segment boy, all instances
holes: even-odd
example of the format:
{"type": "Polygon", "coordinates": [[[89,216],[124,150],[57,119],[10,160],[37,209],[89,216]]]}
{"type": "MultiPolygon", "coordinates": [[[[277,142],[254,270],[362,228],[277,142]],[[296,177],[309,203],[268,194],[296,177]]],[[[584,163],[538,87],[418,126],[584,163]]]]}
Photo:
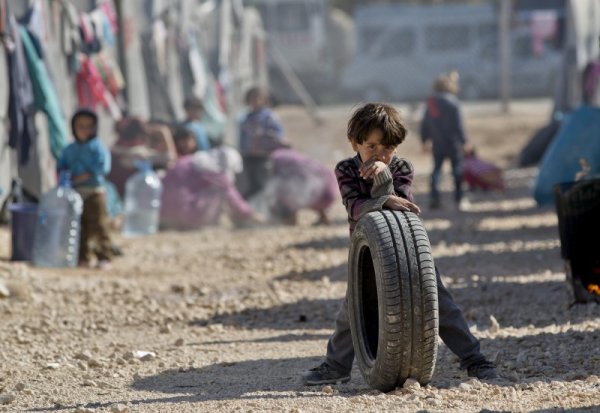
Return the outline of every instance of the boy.
{"type": "MultiPolygon", "coordinates": [[[[348,219],[351,235],[360,217],[367,213],[385,208],[393,210],[407,211],[420,213],[419,207],[412,202],[411,184],[414,171],[412,165],[408,161],[395,156],[396,147],[402,143],[407,133],[398,112],[388,105],[369,103],[358,109],[349,121],[347,135],[357,156],[341,161],[336,167],[335,171],[343,201],[348,213],[348,219]]],[[[482,379],[492,379],[497,377],[495,366],[480,353],[478,340],[471,334],[462,314],[443,284],[436,267],[439,307],[439,334],[444,342],[461,360],[461,368],[467,369],[468,375],[482,379]]],[[[354,355],[348,316],[347,299],[344,299],[336,320],[335,330],[328,342],[326,358],[320,365],[304,373],[303,380],[305,385],[318,385],[349,381],[354,355]]]]}
{"type": "Polygon", "coordinates": [[[242,194],[244,198],[249,199],[263,190],[269,175],[271,166],[269,158],[272,152],[279,148],[287,147],[283,139],[283,126],[268,106],[268,92],[260,87],[253,87],[246,92],[245,101],[250,110],[240,125],[239,149],[243,159],[244,174],[240,177],[244,180],[242,194]]]}
{"type": "Polygon", "coordinates": [[[443,163],[448,158],[451,163],[455,189],[454,200],[456,205],[459,209],[463,194],[462,188],[463,176],[462,169],[463,151],[468,146],[463,126],[458,99],[456,95],[458,91],[458,74],[455,70],[449,73],[438,76],[433,85],[434,94],[427,99],[425,114],[421,124],[421,135],[424,151],[431,151],[433,156],[433,169],[431,177],[430,209],[436,209],[440,207],[440,196],[438,187],[443,163]]]}
{"type": "Polygon", "coordinates": [[[111,159],[110,154],[97,136],[98,119],[96,113],[87,109],[79,109],[72,117],[71,126],[76,141],[66,147],[59,161],[58,166],[58,171],[70,171],[72,179],[73,187],[82,197],[84,201],[81,225],[79,260],[79,266],[89,266],[94,255],[97,259],[97,267],[101,269],[109,269],[113,251],[112,245],[109,234],[109,221],[106,204],[104,188],[105,176],[111,169],[111,159]],[[96,245],[93,250],[90,244],[93,239],[96,245]]]}

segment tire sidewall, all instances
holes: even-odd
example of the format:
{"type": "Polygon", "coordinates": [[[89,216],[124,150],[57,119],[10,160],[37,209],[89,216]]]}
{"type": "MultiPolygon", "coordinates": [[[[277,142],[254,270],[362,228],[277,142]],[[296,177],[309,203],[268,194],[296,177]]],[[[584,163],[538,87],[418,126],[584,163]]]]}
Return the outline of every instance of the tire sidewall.
{"type": "Polygon", "coordinates": [[[362,314],[359,309],[361,304],[358,299],[360,292],[359,262],[362,249],[369,248],[375,271],[378,305],[379,330],[378,335],[378,343],[383,341],[381,324],[385,319],[387,307],[381,298],[384,294],[381,276],[379,255],[377,235],[367,230],[366,226],[359,223],[355,229],[351,239],[351,246],[349,251],[348,270],[348,308],[350,325],[352,331],[360,332],[360,334],[351,334],[357,362],[362,366],[363,374],[368,384],[378,389],[385,383],[379,383],[383,377],[382,364],[386,364],[387,360],[383,357],[378,344],[377,357],[371,359],[367,354],[362,314]]]}

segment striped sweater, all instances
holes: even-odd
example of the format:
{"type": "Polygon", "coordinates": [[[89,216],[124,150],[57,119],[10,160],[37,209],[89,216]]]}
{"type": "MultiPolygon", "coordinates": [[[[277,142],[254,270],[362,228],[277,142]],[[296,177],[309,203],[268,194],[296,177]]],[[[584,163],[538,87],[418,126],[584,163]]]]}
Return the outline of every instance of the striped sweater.
{"type": "Polygon", "coordinates": [[[343,202],[348,214],[348,220],[351,234],[360,218],[366,213],[383,209],[383,206],[390,196],[394,194],[409,200],[413,201],[411,188],[414,172],[414,168],[408,160],[394,157],[386,169],[385,169],[372,180],[366,180],[360,177],[359,169],[362,162],[358,156],[340,161],[335,168],[335,172],[343,202]]]}

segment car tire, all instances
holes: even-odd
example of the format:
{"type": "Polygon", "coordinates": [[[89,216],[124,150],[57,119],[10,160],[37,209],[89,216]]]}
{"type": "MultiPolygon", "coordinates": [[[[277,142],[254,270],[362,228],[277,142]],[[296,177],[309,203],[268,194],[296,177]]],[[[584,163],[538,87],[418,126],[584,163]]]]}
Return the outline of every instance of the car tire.
{"type": "Polygon", "coordinates": [[[427,234],[419,218],[413,213],[386,210],[368,213],[360,220],[353,234],[349,255],[348,297],[349,303],[349,318],[357,363],[365,380],[371,387],[386,392],[400,386],[410,377],[424,385],[431,381],[437,356],[438,314],[437,286],[434,264],[427,234]]]}

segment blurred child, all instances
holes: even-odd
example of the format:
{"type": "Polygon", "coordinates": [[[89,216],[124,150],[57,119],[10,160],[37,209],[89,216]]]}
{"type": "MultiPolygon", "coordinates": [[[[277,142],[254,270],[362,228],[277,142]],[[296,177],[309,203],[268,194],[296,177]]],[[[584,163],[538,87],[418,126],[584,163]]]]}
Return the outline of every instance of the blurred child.
{"type": "Polygon", "coordinates": [[[458,74],[455,70],[441,75],[436,78],[433,87],[434,94],[427,99],[425,113],[421,125],[421,136],[424,150],[433,152],[433,169],[431,177],[430,208],[435,209],[441,206],[439,190],[439,182],[443,164],[446,159],[450,159],[454,181],[454,201],[459,208],[463,194],[462,186],[463,180],[462,168],[463,156],[463,150],[467,143],[460,110],[460,105],[456,95],[459,89],[458,84],[458,74]]]}
{"type": "Polygon", "coordinates": [[[273,188],[274,195],[272,201],[271,212],[275,218],[285,223],[292,225],[296,224],[298,211],[305,208],[314,210],[318,215],[317,224],[329,224],[330,220],[328,214],[329,209],[338,196],[337,182],[334,173],[328,168],[306,155],[292,149],[278,149],[271,154],[272,174],[269,185],[273,188]]]}
{"type": "Polygon", "coordinates": [[[502,175],[502,171],[495,165],[490,162],[485,161],[478,157],[477,157],[475,148],[471,147],[465,150],[465,155],[463,163],[463,174],[464,180],[471,190],[476,189],[480,189],[485,191],[490,190],[499,190],[503,191],[505,187],[502,175]]]}
{"type": "MultiPolygon", "coordinates": [[[[181,128],[175,132],[175,145],[177,149],[178,158],[175,164],[168,169],[163,181],[163,188],[161,210],[161,227],[166,229],[187,230],[218,224],[221,214],[226,211],[234,223],[253,222],[259,223],[265,220],[257,215],[237,190],[233,182],[221,168],[213,162],[206,162],[205,157],[199,158],[204,152],[196,152],[197,144],[193,133],[187,129],[181,128]]],[[[216,150],[210,152],[216,154],[216,150]]]]}
{"type": "Polygon", "coordinates": [[[113,252],[110,236],[104,186],[105,176],[111,169],[111,155],[97,136],[98,120],[96,113],[87,109],[79,109],[72,117],[71,125],[75,141],[66,147],[59,161],[58,166],[58,171],[67,171],[71,173],[73,187],[84,199],[83,212],[81,218],[81,230],[79,260],[80,266],[90,266],[95,254],[98,268],[109,269],[113,252]],[[96,243],[93,249],[91,243],[96,243]]]}
{"type": "MultiPolygon", "coordinates": [[[[386,209],[419,213],[420,209],[413,201],[411,186],[414,173],[413,167],[407,160],[396,157],[396,149],[404,141],[407,131],[397,111],[389,105],[369,103],[356,110],[348,124],[348,137],[356,156],[340,161],[336,167],[335,172],[344,204],[348,214],[348,219],[351,235],[362,216],[370,212],[386,209]]],[[[444,285],[436,267],[439,310],[439,334],[442,340],[461,360],[461,367],[466,369],[469,376],[481,379],[492,379],[497,377],[496,367],[481,354],[479,341],[472,335],[461,311],[444,285]]],[[[328,342],[326,356],[321,364],[303,374],[304,384],[309,385],[331,384],[349,381],[354,357],[354,351],[348,315],[348,303],[345,297],[336,318],[335,329],[328,342]]]]}
{"type": "Polygon", "coordinates": [[[197,150],[207,150],[211,147],[209,139],[204,126],[201,121],[204,110],[204,105],[201,99],[192,96],[185,99],[184,104],[184,109],[186,113],[186,119],[183,121],[182,126],[193,132],[195,138],[197,143],[197,150]]]}
{"type": "Polygon", "coordinates": [[[244,172],[242,176],[242,193],[247,200],[263,190],[270,174],[270,155],[276,149],[288,146],[284,143],[283,134],[283,127],[269,107],[268,92],[260,87],[252,87],[246,94],[245,101],[249,108],[249,112],[240,125],[240,136],[239,146],[243,161],[244,172]]]}

